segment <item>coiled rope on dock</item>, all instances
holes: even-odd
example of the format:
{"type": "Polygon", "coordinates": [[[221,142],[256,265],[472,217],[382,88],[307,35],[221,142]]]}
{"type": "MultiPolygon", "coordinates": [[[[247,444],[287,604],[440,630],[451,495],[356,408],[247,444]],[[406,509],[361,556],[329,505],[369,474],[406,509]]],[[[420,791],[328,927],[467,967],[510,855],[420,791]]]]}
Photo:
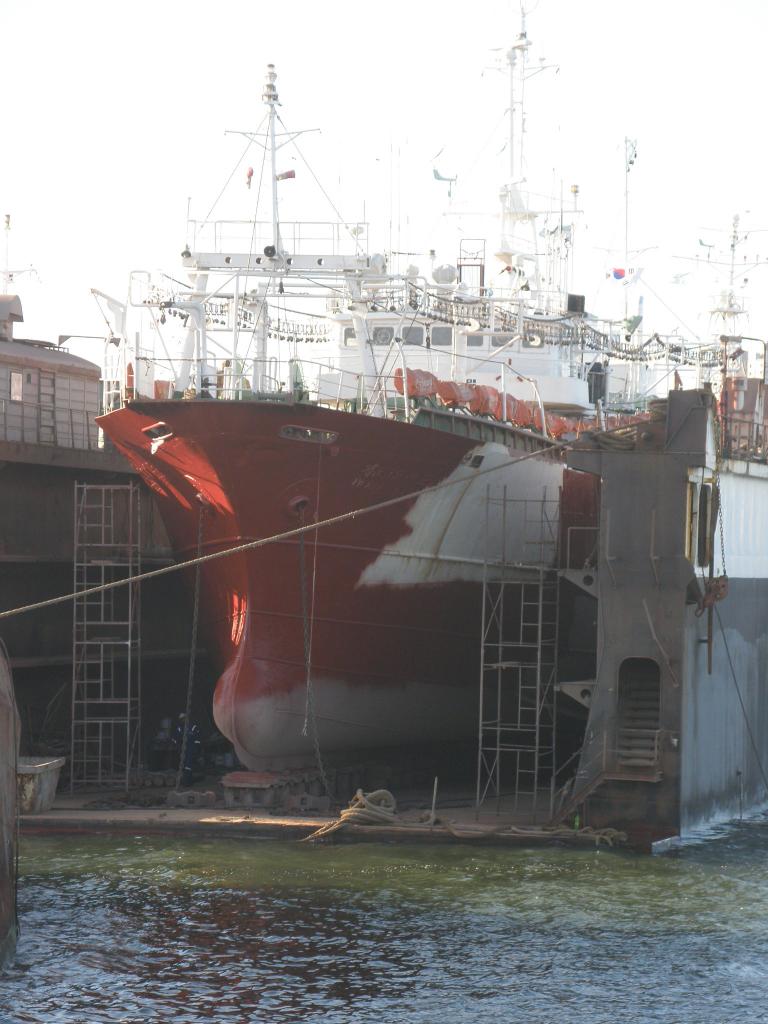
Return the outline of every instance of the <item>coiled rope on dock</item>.
{"type": "MultiPolygon", "coordinates": [[[[614,828],[595,829],[589,826],[579,829],[573,829],[566,826],[517,826],[506,823],[490,829],[479,825],[458,825],[453,822],[437,820],[429,826],[429,832],[446,833],[458,840],[470,839],[519,838],[534,841],[594,841],[596,846],[605,845],[610,847],[627,842],[627,834],[614,828]]],[[[397,816],[397,803],[392,793],[382,788],[366,794],[359,788],[348,807],[341,811],[338,818],[322,826],[300,841],[313,842],[322,840],[351,825],[374,826],[386,826],[418,831],[421,836],[425,827],[423,822],[404,821],[397,816]]]]}
{"type": "Polygon", "coordinates": [[[392,793],[384,789],[377,790],[365,795],[362,790],[358,789],[349,806],[341,811],[338,819],[323,826],[301,841],[306,842],[316,841],[324,838],[348,825],[398,825],[396,800],[392,793]]]}

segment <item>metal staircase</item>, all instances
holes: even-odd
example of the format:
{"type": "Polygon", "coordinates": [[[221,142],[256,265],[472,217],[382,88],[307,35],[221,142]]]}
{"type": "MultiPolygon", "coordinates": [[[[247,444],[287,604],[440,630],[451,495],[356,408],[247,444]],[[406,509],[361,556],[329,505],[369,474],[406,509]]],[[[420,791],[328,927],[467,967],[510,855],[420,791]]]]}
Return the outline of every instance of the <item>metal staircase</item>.
{"type": "Polygon", "coordinates": [[[623,685],[619,702],[617,736],[617,764],[620,769],[643,769],[654,765],[658,759],[659,697],[658,681],[642,677],[631,677],[623,685]]]}

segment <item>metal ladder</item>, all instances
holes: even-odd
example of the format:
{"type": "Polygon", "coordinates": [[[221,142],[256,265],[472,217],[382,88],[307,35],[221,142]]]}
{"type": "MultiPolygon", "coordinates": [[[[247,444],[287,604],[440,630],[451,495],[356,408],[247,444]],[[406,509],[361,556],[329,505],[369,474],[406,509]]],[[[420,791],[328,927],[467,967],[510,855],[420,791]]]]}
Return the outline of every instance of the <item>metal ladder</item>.
{"type": "Polygon", "coordinates": [[[140,763],[141,667],[140,592],[138,583],[130,583],[96,594],[87,594],[90,588],[132,579],[141,572],[140,542],[141,506],[138,483],[121,485],[74,484],[74,591],[76,595],[73,613],[73,665],[70,770],[70,790],[78,786],[120,786],[127,789],[140,763]]]}
{"type": "MultiPolygon", "coordinates": [[[[526,502],[522,520],[525,525],[524,551],[536,553],[529,564],[513,564],[503,559],[494,563],[486,561],[483,585],[476,808],[493,798],[499,811],[504,799],[506,808],[529,815],[534,822],[540,810],[550,814],[550,786],[554,765],[556,730],[556,684],[559,582],[555,559],[557,536],[557,503],[547,499],[526,502]]],[[[489,503],[499,503],[502,523],[522,521],[520,516],[509,516],[507,506],[511,501],[504,491],[499,499],[488,496],[489,503]]]]}

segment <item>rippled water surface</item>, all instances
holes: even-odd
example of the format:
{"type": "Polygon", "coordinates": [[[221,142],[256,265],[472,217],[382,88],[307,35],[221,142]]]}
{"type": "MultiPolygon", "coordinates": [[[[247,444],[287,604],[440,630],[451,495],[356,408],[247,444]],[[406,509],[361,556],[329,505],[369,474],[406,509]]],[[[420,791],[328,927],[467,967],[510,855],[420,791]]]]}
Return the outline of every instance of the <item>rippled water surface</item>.
{"type": "Polygon", "coordinates": [[[23,929],[15,967],[0,980],[0,1021],[6,1022],[163,1022],[440,1022],[558,1022],[695,1022],[699,1024],[768,1021],[768,821],[732,827],[673,856],[646,858],[612,852],[364,845],[311,848],[262,840],[87,839],[36,838],[23,841],[20,902],[23,929]]]}

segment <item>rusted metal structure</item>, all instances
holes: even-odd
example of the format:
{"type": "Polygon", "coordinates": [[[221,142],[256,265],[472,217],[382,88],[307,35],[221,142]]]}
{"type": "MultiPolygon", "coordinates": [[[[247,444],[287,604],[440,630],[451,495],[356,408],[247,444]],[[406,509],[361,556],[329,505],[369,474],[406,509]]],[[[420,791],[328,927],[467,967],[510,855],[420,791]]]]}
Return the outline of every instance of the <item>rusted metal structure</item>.
{"type": "Polygon", "coordinates": [[[559,790],[555,821],[579,815],[581,822],[625,828],[645,843],[670,839],[717,820],[732,818],[768,800],[768,540],[765,530],[768,494],[762,381],[729,379],[718,402],[710,390],[671,391],[667,402],[657,403],[652,420],[617,434],[588,434],[568,455],[569,468],[599,479],[599,513],[593,525],[598,542],[581,567],[564,574],[594,600],[596,661],[594,678],[578,685],[589,713],[576,773],[559,790]]]}

